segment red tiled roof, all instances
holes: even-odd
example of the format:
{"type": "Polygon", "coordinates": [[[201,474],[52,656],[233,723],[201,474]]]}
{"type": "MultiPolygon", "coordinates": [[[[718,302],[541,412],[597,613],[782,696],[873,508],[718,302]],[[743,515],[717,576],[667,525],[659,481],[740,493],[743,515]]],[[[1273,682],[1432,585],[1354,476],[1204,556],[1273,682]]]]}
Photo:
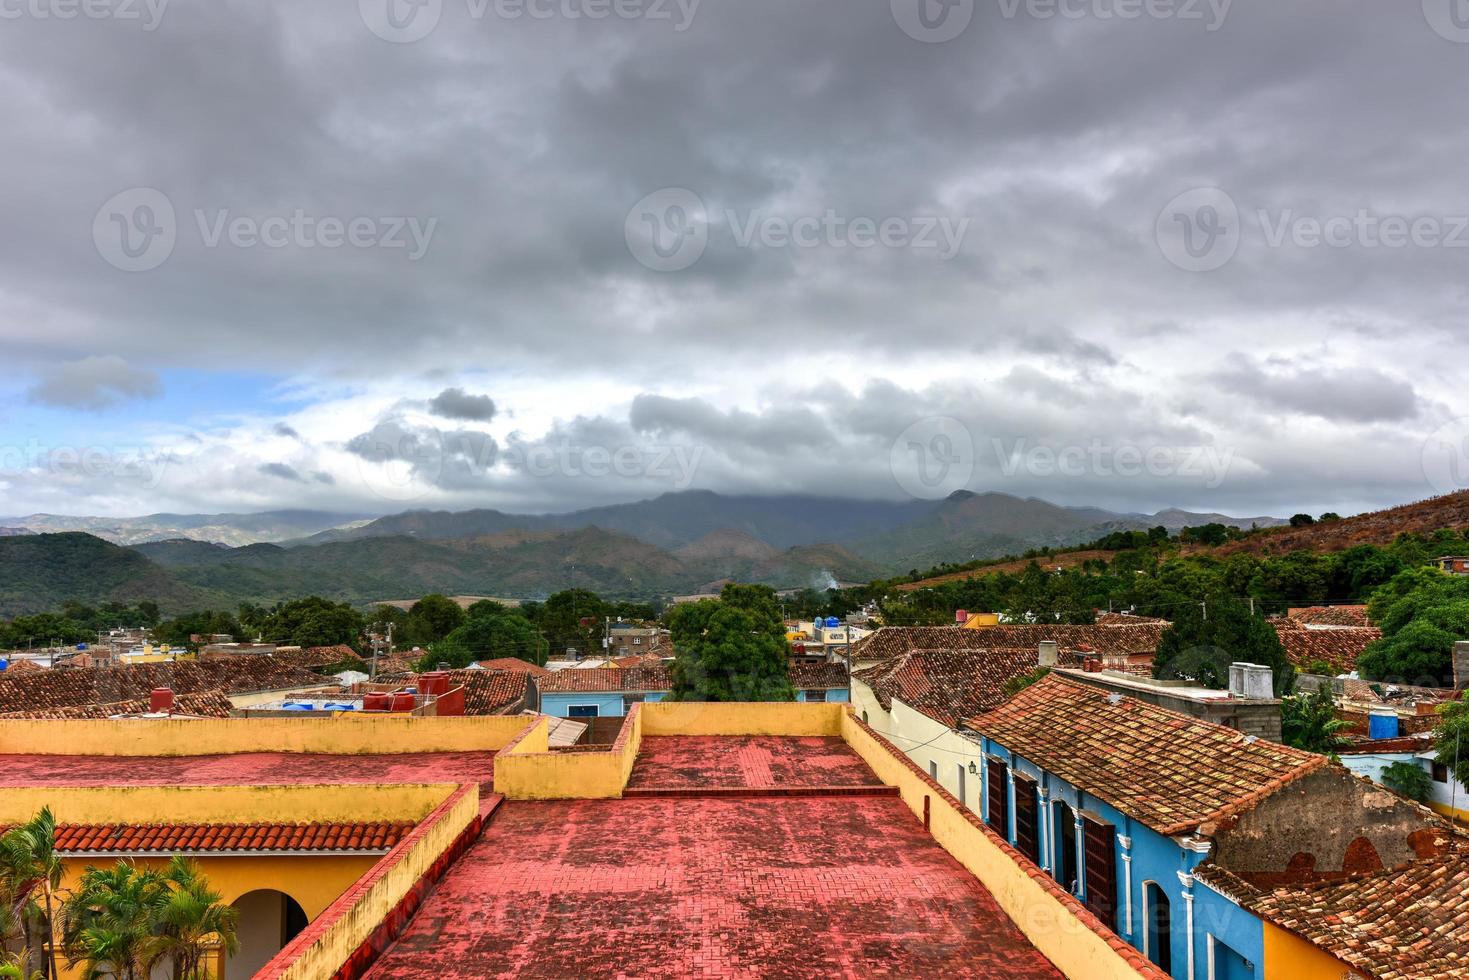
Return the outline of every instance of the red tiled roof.
{"type": "Polygon", "coordinates": [[[917,649],[1011,649],[1037,647],[1042,640],[1056,641],[1061,650],[1090,649],[1104,656],[1155,654],[1161,634],[1170,626],[1166,621],[1159,620],[1107,625],[1080,626],[1053,624],[1025,625],[1005,625],[972,629],[953,627],[884,627],[853,645],[852,654],[854,660],[868,661],[889,659],[917,649]]]}
{"type": "Polygon", "coordinates": [[[850,678],[845,663],[793,663],[788,666],[791,684],[798,689],[846,689],[850,683],[850,678]]]}
{"type": "Polygon", "coordinates": [[[1156,617],[1151,617],[1125,613],[1098,613],[1095,618],[1095,626],[1149,625],[1160,625],[1166,628],[1171,624],[1168,620],[1156,617]]]}
{"type": "Polygon", "coordinates": [[[1382,637],[1382,631],[1374,627],[1327,626],[1310,628],[1294,620],[1271,620],[1282,643],[1287,659],[1298,668],[1316,661],[1324,661],[1338,673],[1349,673],[1355,669],[1357,660],[1368,644],[1382,637]]]}
{"type": "Polygon", "coordinates": [[[514,714],[525,708],[532,676],[539,682],[541,676],[518,670],[467,670],[451,672],[450,688],[463,686],[465,693],[465,714],[471,716],[514,714]]]}
{"type": "Polygon", "coordinates": [[[237,851],[388,851],[414,826],[411,822],[377,823],[310,823],[170,824],[144,825],[122,824],[96,825],[66,824],[56,826],[56,849],[65,852],[155,852],[168,853],[237,851]]]}
{"type": "Polygon", "coordinates": [[[220,691],[227,694],[269,690],[285,690],[323,684],[324,679],[289,660],[265,656],[246,656],[213,661],[153,663],[79,668],[55,668],[38,673],[12,677],[0,672],[0,712],[34,711],[145,700],[154,688],[168,687],[178,695],[220,691]]]}
{"type": "Polygon", "coordinates": [[[1338,605],[1334,606],[1319,606],[1292,608],[1287,610],[1287,619],[1306,625],[1369,626],[1368,607],[1364,605],[1338,605]]]}
{"type": "MultiPolygon", "coordinates": [[[[957,727],[962,719],[993,709],[1006,699],[1001,690],[1007,681],[1036,669],[1038,665],[1038,648],[1012,649],[915,650],[855,673],[854,677],[868,685],[883,708],[891,712],[894,698],[947,727],[957,727]]],[[[1057,657],[1061,666],[1076,666],[1075,656],[1068,652],[1057,657]]]]}
{"type": "MultiPolygon", "coordinates": [[[[0,718],[64,719],[90,718],[103,719],[115,716],[148,713],[151,709],[150,698],[107,704],[78,705],[69,707],[0,713],[0,718]]],[[[230,717],[233,705],[224,693],[217,691],[180,695],[175,697],[172,715],[217,718],[230,717]]]]}
{"type": "Polygon", "coordinates": [[[37,673],[49,669],[29,660],[18,660],[16,661],[11,661],[5,671],[0,672],[0,676],[15,676],[19,674],[32,673],[37,673]]]}
{"type": "Polygon", "coordinates": [[[1381,980],[1432,977],[1469,977],[1469,849],[1461,837],[1457,846],[1445,854],[1402,868],[1339,880],[1260,892],[1236,887],[1236,898],[1256,915],[1303,938],[1355,968],[1381,980]]]}
{"type": "Polygon", "coordinates": [[[478,666],[486,670],[500,670],[517,671],[539,677],[550,675],[552,672],[545,668],[521,659],[509,657],[478,661],[478,666]]]}
{"type": "Polygon", "coordinates": [[[631,691],[636,692],[651,692],[668,691],[672,689],[671,675],[667,665],[662,663],[630,668],[606,668],[566,669],[552,672],[550,676],[537,679],[541,692],[563,692],[578,693],[631,691]]]}
{"type": "Polygon", "coordinates": [[[965,722],[971,728],[1164,834],[1182,833],[1228,817],[1296,779],[1329,764],[1327,757],[1294,749],[1052,674],[991,712],[965,722]]]}

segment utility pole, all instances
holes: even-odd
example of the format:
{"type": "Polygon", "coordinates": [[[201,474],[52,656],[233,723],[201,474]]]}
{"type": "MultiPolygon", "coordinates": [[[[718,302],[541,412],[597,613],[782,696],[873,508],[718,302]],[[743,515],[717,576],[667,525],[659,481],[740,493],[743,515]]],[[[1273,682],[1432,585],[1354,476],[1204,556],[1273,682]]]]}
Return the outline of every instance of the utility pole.
{"type": "Polygon", "coordinates": [[[1201,601],[1200,606],[1201,604],[1202,615],[1204,620],[1207,621],[1207,601],[1201,601]]]}

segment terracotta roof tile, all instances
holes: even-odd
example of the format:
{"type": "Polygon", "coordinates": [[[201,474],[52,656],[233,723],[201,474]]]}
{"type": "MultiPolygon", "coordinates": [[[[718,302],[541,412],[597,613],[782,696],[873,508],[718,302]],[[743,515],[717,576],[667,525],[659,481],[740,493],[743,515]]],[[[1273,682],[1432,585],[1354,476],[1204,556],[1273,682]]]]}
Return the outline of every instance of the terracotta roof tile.
{"type": "Polygon", "coordinates": [[[503,670],[518,671],[539,677],[550,675],[552,672],[545,668],[529,662],[515,658],[506,657],[477,662],[478,666],[486,670],[503,670]]]}
{"type": "Polygon", "coordinates": [[[568,669],[552,672],[549,677],[538,678],[538,683],[542,692],[564,692],[577,693],[625,691],[642,692],[670,691],[672,687],[671,675],[667,665],[662,663],[630,668],[606,668],[568,669]]]}
{"type": "MultiPolygon", "coordinates": [[[[151,704],[148,698],[135,700],[106,704],[88,704],[57,708],[22,711],[9,711],[0,713],[0,718],[65,719],[88,718],[101,719],[121,715],[132,715],[150,712],[151,704]]],[[[230,717],[233,706],[228,697],[219,690],[201,693],[179,695],[175,697],[172,715],[213,718],[230,717]]]]}
{"type": "Polygon", "coordinates": [[[794,687],[801,690],[828,689],[843,689],[849,687],[850,679],[845,663],[792,663],[789,667],[789,675],[791,683],[794,687]]]}
{"type": "Polygon", "coordinates": [[[1137,617],[1128,617],[1129,622],[1112,625],[1075,626],[1071,625],[1005,625],[972,629],[953,627],[884,627],[853,645],[852,654],[854,660],[868,661],[889,659],[917,649],[1013,649],[1037,647],[1042,640],[1056,641],[1061,650],[1078,650],[1088,648],[1104,656],[1127,656],[1155,654],[1161,635],[1170,625],[1162,620],[1132,622],[1137,617]]]}
{"type": "Polygon", "coordinates": [[[1261,891],[1231,880],[1237,900],[1260,917],[1298,935],[1354,967],[1382,980],[1430,977],[1469,977],[1469,847],[1461,836],[1452,850],[1401,869],[1384,871],[1343,880],[1261,891]]]}
{"type": "Polygon", "coordinates": [[[1355,669],[1358,658],[1368,645],[1382,636],[1381,629],[1365,626],[1329,626],[1309,627],[1295,620],[1271,620],[1284,648],[1287,659],[1298,668],[1316,661],[1325,661],[1338,673],[1349,673],[1355,669]]]}
{"type": "Polygon", "coordinates": [[[286,824],[262,823],[238,824],[87,825],[81,824],[61,824],[56,829],[56,848],[65,852],[100,852],[104,853],[246,851],[290,850],[317,851],[366,850],[387,851],[414,827],[411,822],[286,824]]]}
{"type": "MultiPolygon", "coordinates": [[[[1000,649],[917,649],[858,672],[852,676],[868,685],[883,708],[890,711],[893,697],[945,726],[957,727],[962,719],[988,711],[1000,705],[1005,699],[1002,689],[1008,680],[1035,670],[1038,665],[1038,648],[1000,649]]],[[[1067,652],[1057,657],[1060,666],[1076,666],[1074,654],[1067,652]]]]}
{"type": "Polygon", "coordinates": [[[36,711],[147,700],[153,688],[168,687],[178,695],[219,691],[227,694],[269,690],[282,690],[323,684],[324,679],[289,660],[266,656],[244,656],[212,661],[134,664],[118,666],[49,669],[39,673],[10,677],[0,672],[0,712],[36,711]]]}
{"type": "Polygon", "coordinates": [[[971,728],[1164,834],[1182,833],[1233,814],[1296,779],[1328,764],[1327,757],[1294,749],[1052,674],[992,711],[965,722],[971,728]]]}
{"type": "Polygon", "coordinates": [[[1369,626],[1368,607],[1364,605],[1337,605],[1335,606],[1319,606],[1292,608],[1287,610],[1287,619],[1306,625],[1369,626]]]}

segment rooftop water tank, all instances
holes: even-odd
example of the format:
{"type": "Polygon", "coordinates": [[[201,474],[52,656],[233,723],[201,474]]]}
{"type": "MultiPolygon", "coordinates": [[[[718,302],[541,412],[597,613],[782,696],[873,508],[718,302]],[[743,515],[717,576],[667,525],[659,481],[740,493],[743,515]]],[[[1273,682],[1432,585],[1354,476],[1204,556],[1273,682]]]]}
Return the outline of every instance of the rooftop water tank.
{"type": "Polygon", "coordinates": [[[826,618],[825,622],[826,628],[837,628],[841,625],[838,617],[832,616],[826,618]]]}
{"type": "Polygon", "coordinates": [[[1400,732],[1399,719],[1396,713],[1391,711],[1373,711],[1369,717],[1369,737],[1374,740],[1396,738],[1400,732]]]}
{"type": "Polygon", "coordinates": [[[385,711],[390,710],[391,702],[391,696],[385,693],[367,693],[363,699],[363,710],[370,711],[385,711]]]}
{"type": "Polygon", "coordinates": [[[395,693],[391,696],[391,705],[390,710],[396,712],[411,712],[416,706],[416,697],[414,693],[403,692],[395,693]]]}
{"type": "Polygon", "coordinates": [[[9,660],[0,659],[0,672],[8,669],[9,660]]]}

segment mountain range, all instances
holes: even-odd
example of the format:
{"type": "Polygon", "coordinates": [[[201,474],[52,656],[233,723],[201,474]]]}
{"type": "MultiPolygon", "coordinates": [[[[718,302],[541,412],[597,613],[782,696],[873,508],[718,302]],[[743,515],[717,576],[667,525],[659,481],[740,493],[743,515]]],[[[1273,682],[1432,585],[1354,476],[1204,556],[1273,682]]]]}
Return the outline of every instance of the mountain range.
{"type": "Polygon", "coordinates": [[[0,525],[35,532],[0,538],[0,616],[39,611],[66,599],[93,602],[136,597],[145,583],[165,609],[202,603],[269,602],[310,593],[358,603],[429,592],[535,597],[577,586],[612,595],[651,596],[715,590],[725,581],[756,581],[786,588],[864,581],[915,568],[1082,543],[1117,530],[1224,523],[1242,527],[1281,525],[1275,517],[1239,518],[1171,510],[1149,515],[1067,507],[998,493],[958,492],[941,501],[877,502],[798,496],[733,496],[691,490],[639,502],[553,515],[514,515],[492,510],[452,512],[413,511],[370,520],[350,515],[289,511],[250,515],[153,515],[129,520],[43,516],[0,520],[0,525]]]}

